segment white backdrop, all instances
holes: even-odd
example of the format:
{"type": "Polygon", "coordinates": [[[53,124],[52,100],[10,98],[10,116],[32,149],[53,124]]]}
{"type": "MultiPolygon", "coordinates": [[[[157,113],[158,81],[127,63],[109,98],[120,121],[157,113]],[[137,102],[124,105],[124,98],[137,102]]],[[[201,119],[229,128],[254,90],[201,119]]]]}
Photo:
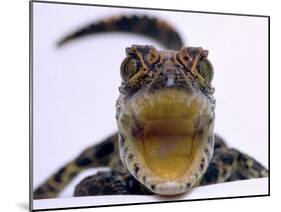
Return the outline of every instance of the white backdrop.
{"type": "MultiPolygon", "coordinates": [[[[215,71],[214,85],[216,89],[215,96],[217,101],[216,116],[216,132],[227,140],[228,144],[241,150],[253,156],[266,166],[268,162],[267,97],[268,66],[267,55],[267,19],[264,18],[186,13],[135,10],[50,4],[35,4],[34,9],[34,140],[34,183],[35,187],[64,163],[70,160],[86,147],[100,140],[116,130],[115,113],[114,105],[118,94],[118,87],[120,83],[119,70],[120,64],[125,54],[124,48],[133,44],[156,44],[142,37],[119,34],[114,35],[101,35],[80,40],[60,49],[55,49],[55,43],[65,34],[95,20],[115,14],[126,14],[133,13],[148,14],[162,18],[168,21],[177,28],[189,46],[201,46],[210,52],[209,57],[213,64],[215,71]]],[[[71,193],[65,193],[66,197],[71,193]]]]}

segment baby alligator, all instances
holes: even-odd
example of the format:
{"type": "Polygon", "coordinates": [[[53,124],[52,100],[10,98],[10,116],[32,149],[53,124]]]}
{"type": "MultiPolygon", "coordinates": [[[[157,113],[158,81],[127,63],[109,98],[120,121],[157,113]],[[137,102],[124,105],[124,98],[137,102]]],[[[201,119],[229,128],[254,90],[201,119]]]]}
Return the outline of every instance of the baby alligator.
{"type": "Polygon", "coordinates": [[[140,34],[151,38],[160,43],[168,49],[160,51],[150,45],[133,45],[126,49],[126,56],[121,65],[121,73],[122,81],[119,89],[120,95],[116,104],[116,118],[119,131],[98,144],[90,147],[84,151],[76,158],[65,165],[49,178],[34,191],[34,199],[53,198],[80,172],[89,168],[109,166],[112,171],[100,172],[83,180],[76,186],[74,196],[129,194],[147,194],[174,195],[186,192],[195,186],[252,178],[267,177],[268,171],[261,164],[251,157],[235,149],[228,147],[221,138],[214,134],[215,102],[213,95],[214,89],[211,84],[213,76],[213,68],[208,58],[208,51],[198,47],[185,47],[179,35],[170,25],[163,21],[145,16],[120,16],[99,21],[85,27],[63,38],[58,44],[60,46],[81,37],[99,33],[112,32],[124,32],[140,34]]]}

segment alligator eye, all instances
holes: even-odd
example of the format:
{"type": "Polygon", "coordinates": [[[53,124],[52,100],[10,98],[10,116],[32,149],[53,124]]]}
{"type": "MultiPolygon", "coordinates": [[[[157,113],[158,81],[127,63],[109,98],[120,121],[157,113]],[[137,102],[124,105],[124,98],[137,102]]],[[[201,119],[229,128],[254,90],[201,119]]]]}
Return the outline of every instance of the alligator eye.
{"type": "Polygon", "coordinates": [[[128,57],[122,62],[121,67],[121,76],[124,81],[127,81],[132,77],[139,71],[140,65],[139,61],[137,59],[128,57]]]}
{"type": "Polygon", "coordinates": [[[200,61],[198,65],[198,71],[201,76],[205,79],[207,83],[210,83],[212,81],[213,77],[213,68],[211,63],[206,59],[201,61],[200,61]]]}

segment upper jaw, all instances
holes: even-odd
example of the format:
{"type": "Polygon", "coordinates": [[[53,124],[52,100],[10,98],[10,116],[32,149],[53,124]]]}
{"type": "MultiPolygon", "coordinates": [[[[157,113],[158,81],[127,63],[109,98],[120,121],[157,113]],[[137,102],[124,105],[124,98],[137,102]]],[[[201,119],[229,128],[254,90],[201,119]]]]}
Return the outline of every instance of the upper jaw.
{"type": "Polygon", "coordinates": [[[206,169],[213,151],[213,144],[209,141],[213,139],[213,119],[213,113],[207,99],[203,98],[197,94],[187,94],[177,90],[166,90],[165,92],[154,94],[146,94],[139,96],[127,106],[127,110],[120,117],[118,124],[120,131],[126,138],[125,145],[120,145],[120,155],[124,164],[135,178],[137,179],[153,192],[163,195],[173,195],[182,193],[190,189],[196,182],[206,169]],[[134,157],[129,157],[129,155],[134,155],[134,157]]]}

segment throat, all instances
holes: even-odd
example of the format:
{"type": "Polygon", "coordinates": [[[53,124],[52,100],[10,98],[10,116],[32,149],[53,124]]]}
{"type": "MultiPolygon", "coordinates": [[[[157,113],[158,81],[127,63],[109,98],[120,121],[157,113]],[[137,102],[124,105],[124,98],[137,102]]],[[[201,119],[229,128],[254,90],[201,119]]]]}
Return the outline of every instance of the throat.
{"type": "Polygon", "coordinates": [[[144,129],[143,146],[143,156],[148,168],[156,175],[163,179],[167,179],[172,180],[180,178],[188,172],[191,166],[196,148],[194,141],[194,127],[192,121],[187,120],[183,119],[172,119],[170,120],[156,120],[150,121],[146,124],[144,129]]]}

